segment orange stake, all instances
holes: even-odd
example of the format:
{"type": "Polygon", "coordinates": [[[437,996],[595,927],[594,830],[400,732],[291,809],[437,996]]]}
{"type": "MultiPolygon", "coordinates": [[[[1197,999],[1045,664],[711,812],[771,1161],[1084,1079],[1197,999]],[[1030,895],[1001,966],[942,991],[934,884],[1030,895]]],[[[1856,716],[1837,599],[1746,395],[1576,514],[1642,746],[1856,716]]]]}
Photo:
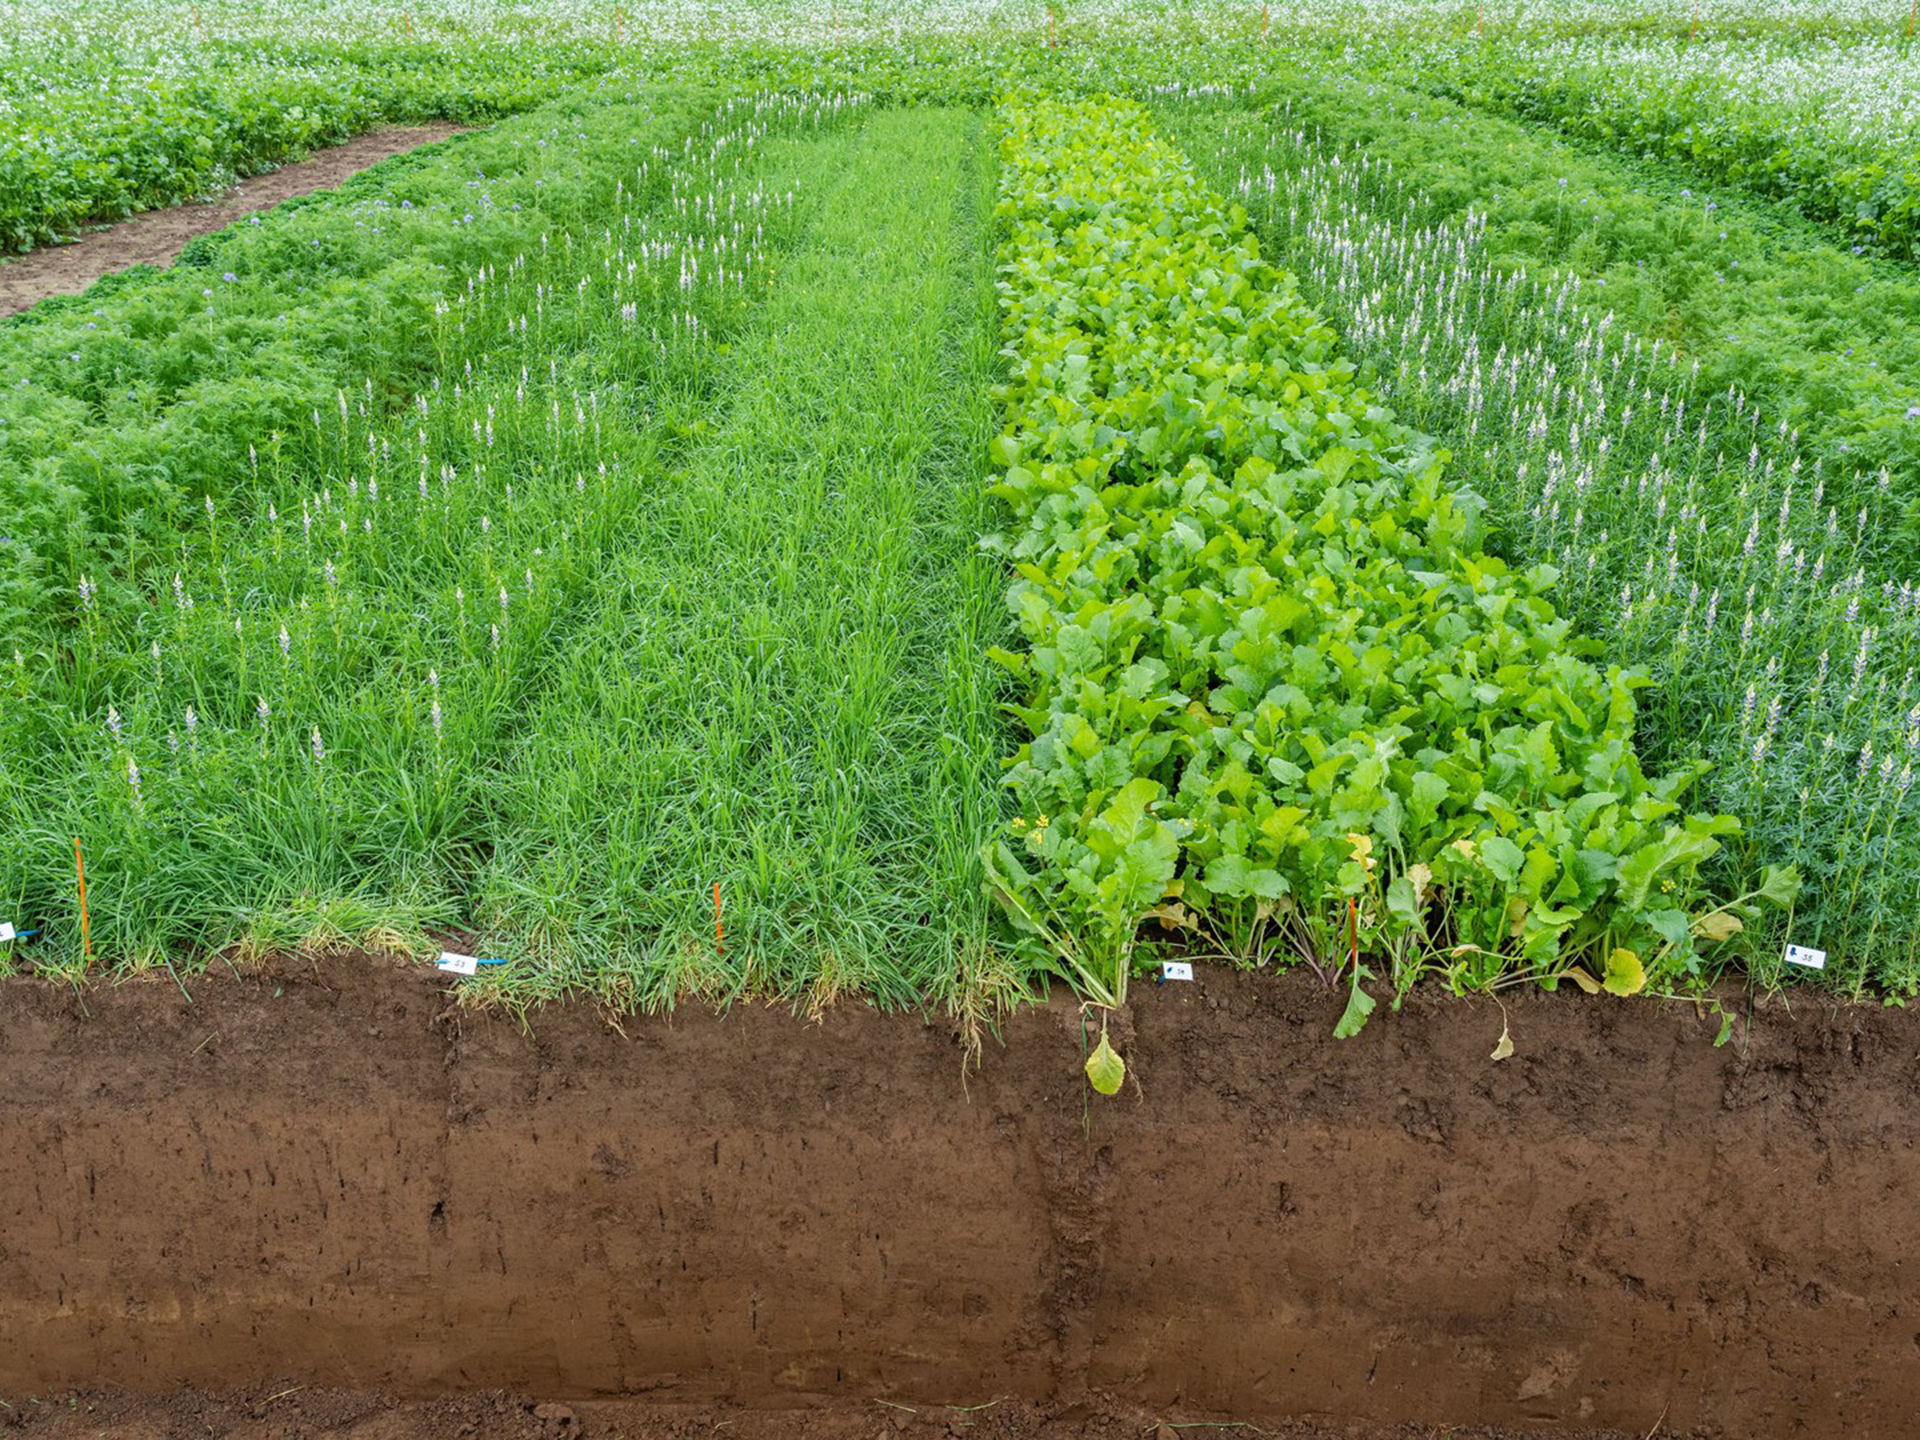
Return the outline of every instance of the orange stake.
{"type": "Polygon", "coordinates": [[[1357,974],[1359,964],[1357,937],[1357,899],[1350,897],[1350,946],[1353,963],[1357,974]]]}
{"type": "Polygon", "coordinates": [[[92,955],[90,939],[90,929],[83,858],[80,837],[74,837],[74,849],[78,882],[79,901],[84,953],[89,962],[92,955]]]}
{"type": "Polygon", "coordinates": [[[713,888],[716,922],[716,942],[717,950],[720,954],[724,954],[724,938],[722,918],[720,887],[719,882],[715,882],[713,888]]]}

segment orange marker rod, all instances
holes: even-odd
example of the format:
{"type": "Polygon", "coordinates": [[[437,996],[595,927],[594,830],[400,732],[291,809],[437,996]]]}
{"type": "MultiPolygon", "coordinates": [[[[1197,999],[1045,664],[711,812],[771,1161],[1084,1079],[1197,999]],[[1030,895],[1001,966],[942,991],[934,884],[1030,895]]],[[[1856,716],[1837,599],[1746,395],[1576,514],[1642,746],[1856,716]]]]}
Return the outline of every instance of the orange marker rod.
{"type": "Polygon", "coordinates": [[[78,886],[79,902],[84,954],[89,962],[92,955],[90,939],[90,929],[83,858],[80,838],[76,836],[74,840],[74,848],[78,886]]]}
{"type": "Polygon", "coordinates": [[[724,938],[722,918],[720,887],[719,882],[715,882],[713,888],[716,923],[716,946],[719,953],[724,954],[724,938]]]}

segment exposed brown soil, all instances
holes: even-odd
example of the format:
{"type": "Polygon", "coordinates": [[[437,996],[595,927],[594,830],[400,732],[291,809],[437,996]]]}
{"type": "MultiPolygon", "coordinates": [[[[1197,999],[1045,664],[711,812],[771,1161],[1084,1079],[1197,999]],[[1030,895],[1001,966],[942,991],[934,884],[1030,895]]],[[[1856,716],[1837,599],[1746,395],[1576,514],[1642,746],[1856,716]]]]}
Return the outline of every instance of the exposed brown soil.
{"type": "Polygon", "coordinates": [[[1900,1435],[1920,1410],[1920,1177],[1912,1099],[1920,1086],[1920,1015],[1772,1001],[1728,1047],[1692,1006],[1528,994],[1507,1001],[1516,1056],[1489,1063],[1502,1016],[1492,1004],[1422,996],[1345,1044],[1328,1038],[1341,1002],[1311,981],[1203,972],[1198,984],[1143,988],[1117,1037],[1138,1079],[1113,1102],[1084,1092],[1079,1011],[1063,1001],[1015,1014],[963,1087],[959,1041],[945,1021],[837,1005],[813,1021],[761,1005],[643,1020],[563,1006],[517,1021],[458,1006],[432,970],[361,958],[192,981],[192,1004],[165,976],[75,992],[20,978],[0,987],[0,1398],[110,1385],[140,1394],[113,1434],[569,1434],[502,1393],[566,1405],[597,1434],[872,1435],[887,1401],[960,1425],[943,1407],[990,1403],[1005,1437],[1138,1434],[1158,1421],[1239,1420],[1286,1435],[1426,1435],[1441,1425],[1501,1425],[1507,1434],[1900,1435]]]}
{"type": "MultiPolygon", "coordinates": [[[[371,1393],[320,1391],[278,1385],[216,1396],[190,1393],[155,1399],[116,1393],[56,1397],[23,1406],[19,1424],[39,1440],[108,1436],[121,1440],[314,1440],[467,1440],[561,1440],[565,1437],[637,1440],[967,1440],[1172,1440],[1241,1435],[1256,1440],[1527,1440],[1528,1435],[1561,1439],[1569,1432],[1397,1425],[1307,1419],[1270,1421],[1257,1426],[1169,1421],[1101,1395],[1048,1406],[995,1398],[967,1407],[906,1405],[898,1402],[826,1402],[798,1408],[764,1409],[633,1400],[552,1402],[496,1393],[411,1402],[371,1393]]],[[[1616,1440],[1645,1440],[1637,1433],[1616,1440]]]]}
{"type": "Polygon", "coordinates": [[[246,215],[307,193],[337,185],[386,158],[459,133],[461,126],[433,125],[380,128],[262,175],[242,180],[220,198],[149,211],[90,232],[73,242],[0,259],[0,316],[18,313],[49,297],[80,294],[100,278],[141,264],[163,267],[171,264],[194,237],[223,228],[246,215]]]}

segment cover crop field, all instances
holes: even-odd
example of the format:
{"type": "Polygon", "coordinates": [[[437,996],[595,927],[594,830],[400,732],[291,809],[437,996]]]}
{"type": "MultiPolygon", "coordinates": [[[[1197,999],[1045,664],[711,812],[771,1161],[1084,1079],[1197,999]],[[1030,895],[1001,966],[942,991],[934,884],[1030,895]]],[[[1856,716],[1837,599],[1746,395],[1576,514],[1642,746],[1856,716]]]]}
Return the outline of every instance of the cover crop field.
{"type": "Polygon", "coordinates": [[[1345,997],[1344,1035],[1418,983],[1698,994],[1726,975],[1901,1002],[1920,990],[1914,764],[1920,745],[1920,273],[1916,58],[1907,18],[1865,1],[1524,0],[1492,5],[1102,6],[272,4],[8,1],[0,127],[0,244],[16,250],[219,185],[385,119],[499,122],[197,242],[171,271],[137,270],[0,327],[0,588],[9,721],[0,731],[0,915],[21,931],[0,962],[69,976],[327,946],[430,955],[451,936],[497,960],[469,988],[514,1003],[572,993],[652,1007],[686,993],[930,1001],[985,1019],[1052,976],[1101,1007],[1165,958],[1311,968],[1345,997]]]}

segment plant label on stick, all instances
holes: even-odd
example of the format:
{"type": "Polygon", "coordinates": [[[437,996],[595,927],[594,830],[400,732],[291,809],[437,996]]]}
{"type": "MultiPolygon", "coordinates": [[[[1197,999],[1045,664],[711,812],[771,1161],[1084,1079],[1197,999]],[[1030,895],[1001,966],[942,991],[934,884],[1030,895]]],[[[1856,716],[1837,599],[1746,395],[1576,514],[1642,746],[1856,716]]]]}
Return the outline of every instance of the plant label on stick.
{"type": "Polygon", "coordinates": [[[1161,966],[1161,977],[1163,981],[1193,981],[1193,965],[1189,962],[1166,961],[1161,966]]]}
{"type": "Polygon", "coordinates": [[[454,974],[471,976],[476,974],[480,962],[476,957],[449,951],[443,951],[438,959],[437,968],[441,971],[454,974]]]}
{"type": "Polygon", "coordinates": [[[7,943],[13,941],[17,935],[16,927],[10,922],[0,922],[0,943],[7,943]]]}
{"type": "Polygon", "coordinates": [[[1787,963],[1817,970],[1824,969],[1828,954],[1823,950],[1789,944],[1785,951],[1785,959],[1787,963]]]}
{"type": "Polygon", "coordinates": [[[74,840],[74,849],[76,864],[80,920],[84,956],[89,963],[92,956],[90,936],[90,923],[88,910],[84,863],[80,838],[76,836],[74,840]]]}

